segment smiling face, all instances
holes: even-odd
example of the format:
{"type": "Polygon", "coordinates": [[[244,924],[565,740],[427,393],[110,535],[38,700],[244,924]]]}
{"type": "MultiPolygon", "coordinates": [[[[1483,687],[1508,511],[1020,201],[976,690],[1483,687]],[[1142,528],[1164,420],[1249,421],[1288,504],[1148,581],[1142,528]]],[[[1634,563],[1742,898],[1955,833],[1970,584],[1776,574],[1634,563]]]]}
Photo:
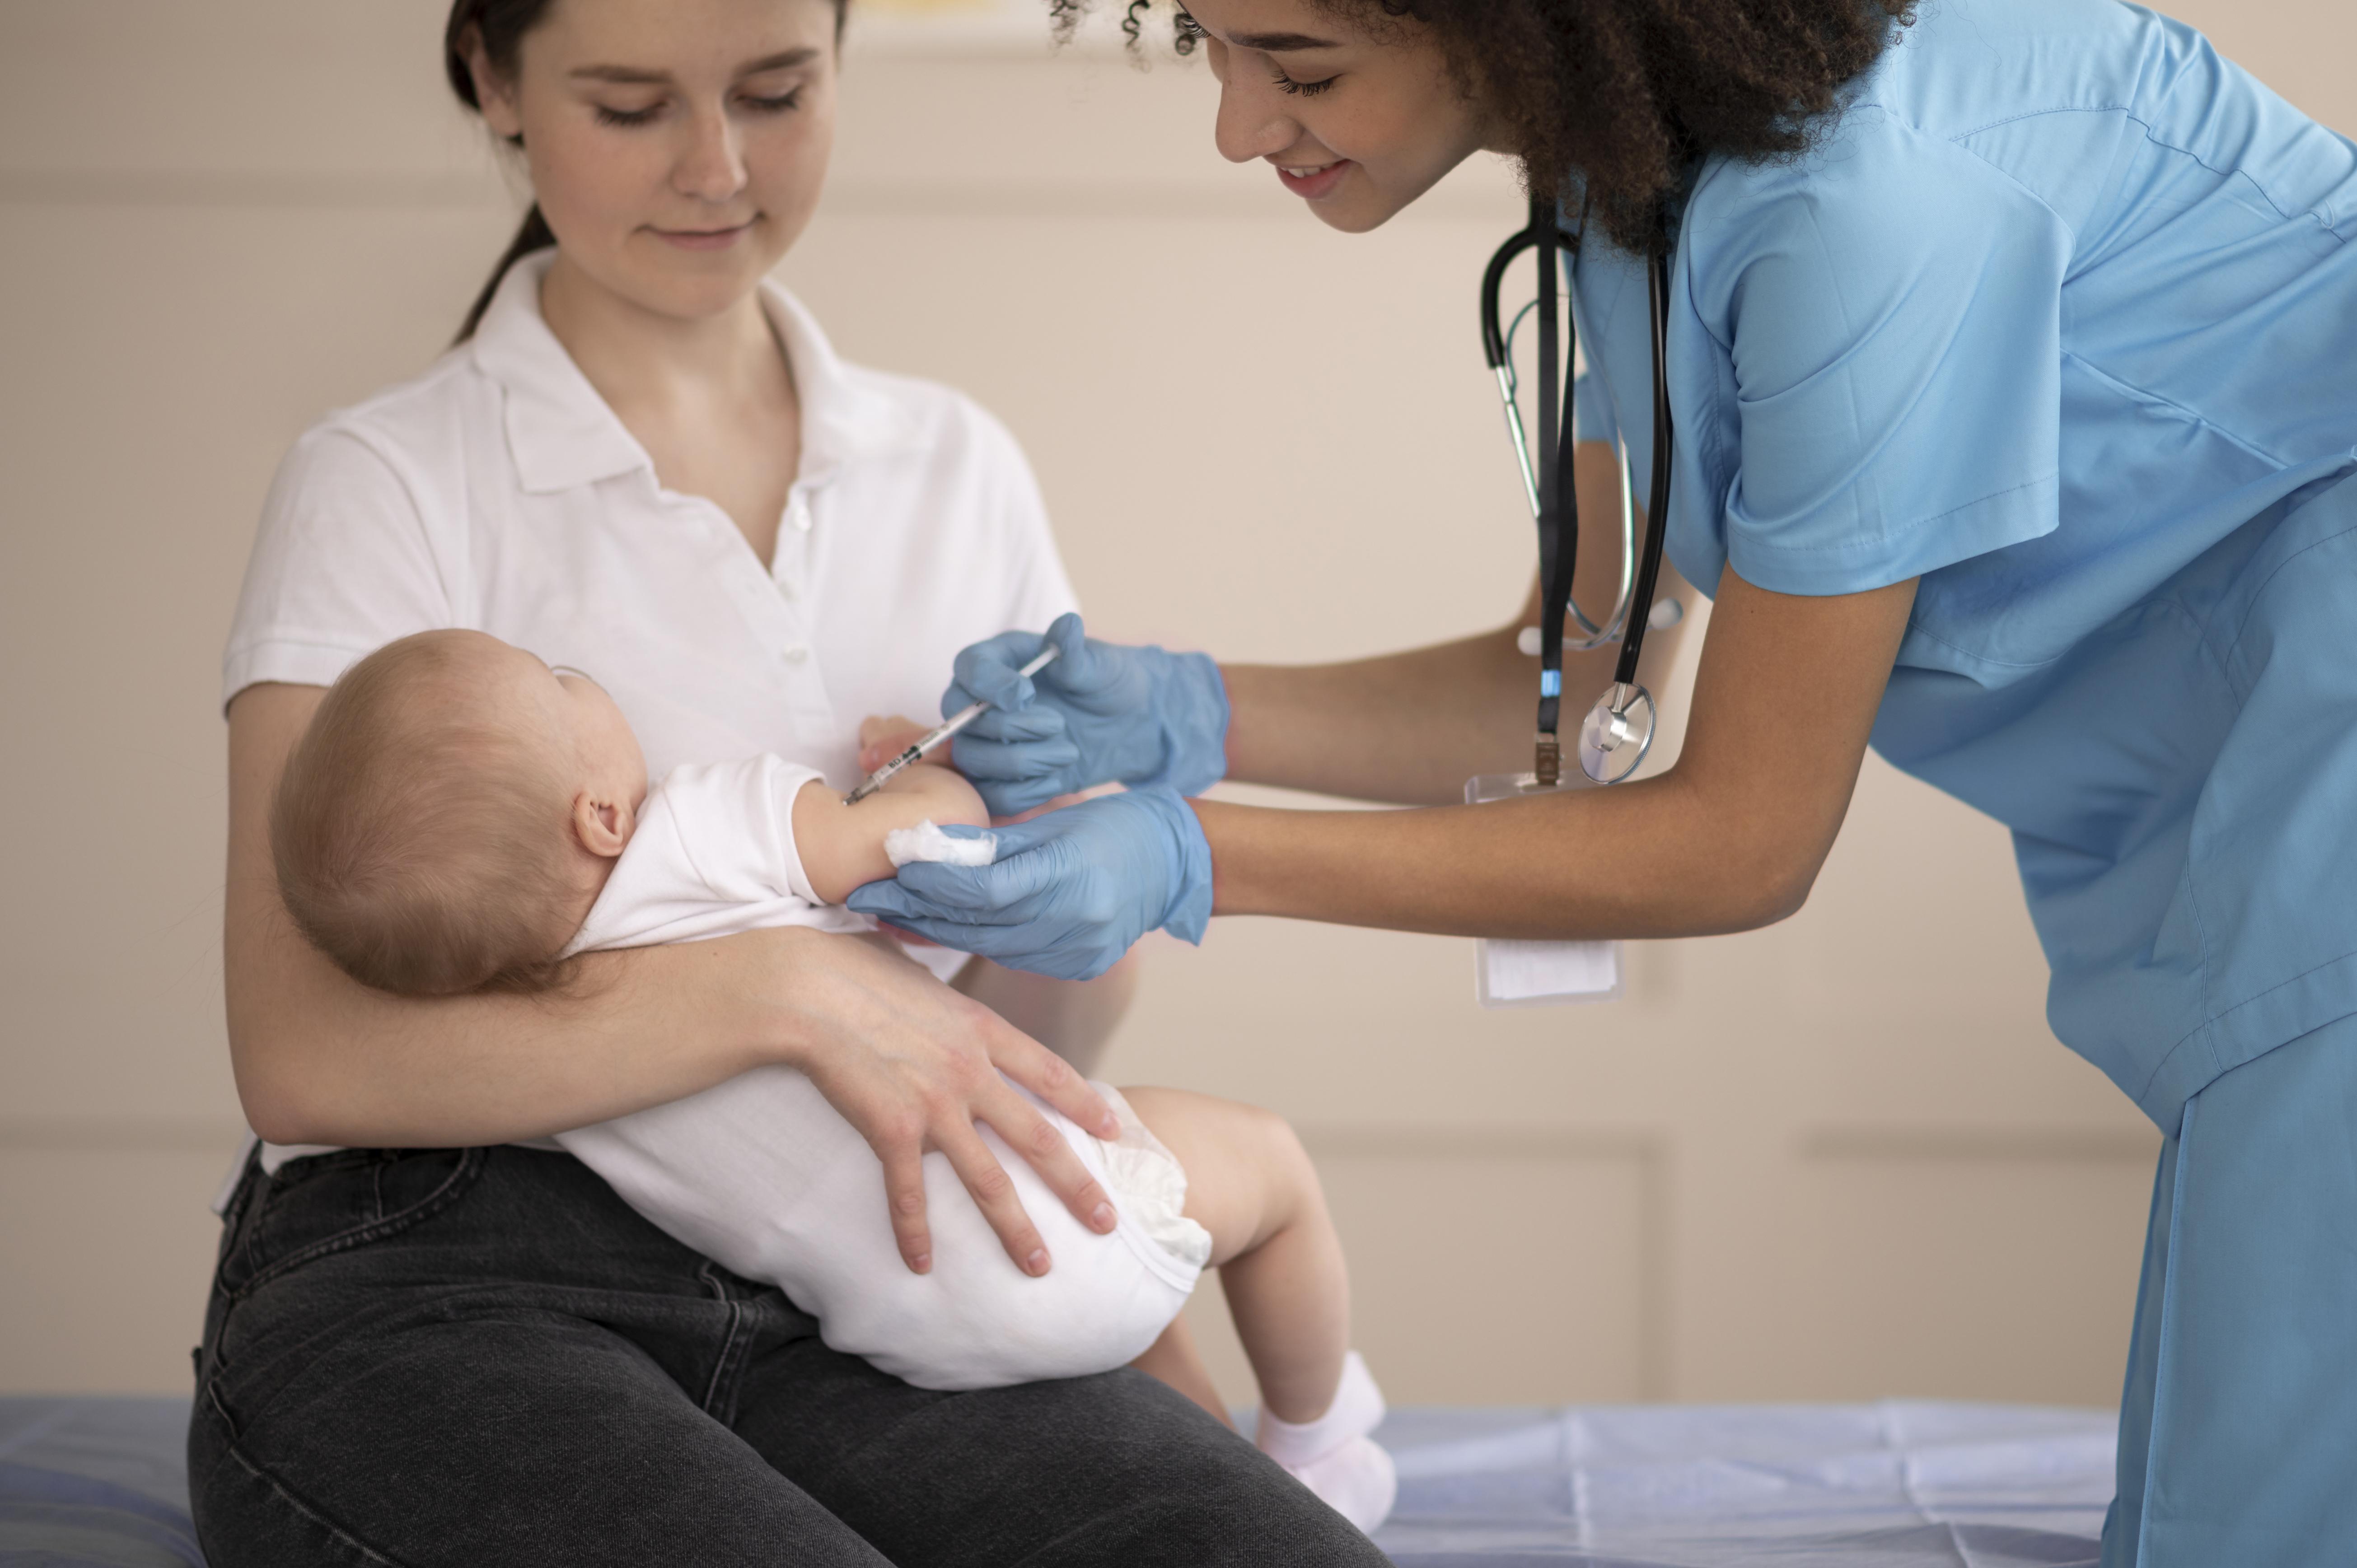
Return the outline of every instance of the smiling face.
{"type": "Polygon", "coordinates": [[[1188,0],[1188,11],[1222,91],[1214,134],[1220,152],[1232,161],[1265,160],[1281,182],[1329,226],[1351,233],[1374,229],[1411,203],[1476,150],[1500,150],[1490,117],[1460,87],[1437,43],[1413,20],[1381,17],[1371,27],[1343,8],[1300,0],[1188,0]]]}
{"type": "Polygon", "coordinates": [[[522,40],[511,77],[502,77],[479,52],[472,63],[485,120],[499,135],[522,139],[537,201],[560,246],[559,263],[598,288],[644,311],[681,319],[708,319],[743,302],[798,238],[817,204],[832,147],[835,111],[837,10],[831,0],[557,0],[522,40]]]}

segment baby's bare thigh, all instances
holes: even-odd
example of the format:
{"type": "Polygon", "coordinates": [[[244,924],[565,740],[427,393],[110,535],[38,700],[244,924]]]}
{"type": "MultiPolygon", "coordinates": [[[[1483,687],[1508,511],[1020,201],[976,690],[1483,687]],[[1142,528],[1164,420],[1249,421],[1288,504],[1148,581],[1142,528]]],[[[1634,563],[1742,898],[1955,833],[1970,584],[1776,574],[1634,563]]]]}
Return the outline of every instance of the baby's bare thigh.
{"type": "Polygon", "coordinates": [[[1172,1151],[1188,1175],[1188,1191],[1184,1212],[1211,1234],[1215,1266],[1258,1242],[1277,1218],[1294,1211],[1316,1186],[1315,1175],[1296,1134],[1281,1116],[1257,1107],[1180,1090],[1151,1087],[1124,1088],[1122,1091],[1146,1127],[1172,1151]]]}

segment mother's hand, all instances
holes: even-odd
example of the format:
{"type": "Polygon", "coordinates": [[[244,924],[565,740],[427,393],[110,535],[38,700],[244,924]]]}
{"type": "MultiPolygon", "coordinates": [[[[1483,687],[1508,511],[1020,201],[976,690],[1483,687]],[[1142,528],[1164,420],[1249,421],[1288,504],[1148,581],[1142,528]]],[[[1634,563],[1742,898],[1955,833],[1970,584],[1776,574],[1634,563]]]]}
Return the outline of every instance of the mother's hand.
{"type": "Polygon", "coordinates": [[[1199,794],[1224,776],[1229,703],[1221,671],[1207,655],[1170,653],[1157,647],[1127,647],[1088,639],[1080,616],[1067,613],[1042,635],[1014,630],[970,646],[960,654],[942,705],[944,718],[980,700],[992,705],[955,740],[955,764],[982,794],[994,816],[1014,817],[1053,799],[1106,783],[1166,786],[1181,795],[1199,794]],[[1024,677],[1020,668],[1052,643],[1060,657],[1036,676],[1024,677]]]}
{"type": "Polygon", "coordinates": [[[1108,1106],[1070,1065],[983,1006],[945,985],[908,960],[866,940],[829,939],[821,962],[798,964],[780,1000],[792,1019],[796,1044],[788,1058],[874,1148],[882,1163],[891,1222],[904,1260],[914,1273],[927,1273],[931,1258],[922,1171],[923,1155],[936,1150],[945,1155],[1016,1264],[1032,1276],[1047,1273],[1052,1262],[1006,1175],[976,1129],[985,1123],[1028,1161],[1082,1223],[1103,1234],[1114,1230],[1117,1217],[1105,1193],[1057,1128],[1007,1081],[1024,1086],[1085,1129],[1108,1139],[1118,1135],[1118,1122],[1108,1106]]]}
{"type": "MultiPolygon", "coordinates": [[[[1160,928],[1190,941],[1200,941],[1213,904],[1211,852],[1194,811],[1170,789],[1151,787],[1091,799],[1020,823],[995,828],[998,852],[994,865],[974,867],[917,862],[901,867],[897,878],[856,888],[848,907],[947,946],[982,955],[1003,965],[1066,980],[1090,980],[1113,966],[1144,933],[1160,928]]],[[[974,836],[979,830],[951,827],[952,836],[974,836]]]]}

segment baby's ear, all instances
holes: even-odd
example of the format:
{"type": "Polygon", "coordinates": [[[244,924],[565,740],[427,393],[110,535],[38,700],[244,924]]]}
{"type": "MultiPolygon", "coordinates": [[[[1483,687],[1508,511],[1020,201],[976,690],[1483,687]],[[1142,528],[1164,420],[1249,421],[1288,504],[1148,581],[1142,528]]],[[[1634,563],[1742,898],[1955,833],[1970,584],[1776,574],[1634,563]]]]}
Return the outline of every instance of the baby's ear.
{"type": "Polygon", "coordinates": [[[619,857],[635,829],[634,812],[630,801],[601,800],[586,789],[577,794],[573,805],[572,822],[575,833],[583,847],[595,855],[606,858],[619,857]]]}

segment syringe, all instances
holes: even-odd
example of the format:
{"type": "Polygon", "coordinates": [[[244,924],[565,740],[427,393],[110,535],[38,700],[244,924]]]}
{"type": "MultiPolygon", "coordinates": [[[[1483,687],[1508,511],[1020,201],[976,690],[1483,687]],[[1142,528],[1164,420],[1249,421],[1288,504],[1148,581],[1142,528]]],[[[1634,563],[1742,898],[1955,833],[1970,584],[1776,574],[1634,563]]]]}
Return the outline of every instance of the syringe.
{"type": "MultiPolygon", "coordinates": [[[[888,780],[963,730],[992,704],[976,701],[923,736],[900,754],[876,769],[844,799],[846,805],[854,804],[876,792],[888,780]]],[[[1061,650],[1051,643],[1031,660],[1020,668],[1019,673],[1027,678],[1036,674],[1057,658],[1061,650]]]]}

